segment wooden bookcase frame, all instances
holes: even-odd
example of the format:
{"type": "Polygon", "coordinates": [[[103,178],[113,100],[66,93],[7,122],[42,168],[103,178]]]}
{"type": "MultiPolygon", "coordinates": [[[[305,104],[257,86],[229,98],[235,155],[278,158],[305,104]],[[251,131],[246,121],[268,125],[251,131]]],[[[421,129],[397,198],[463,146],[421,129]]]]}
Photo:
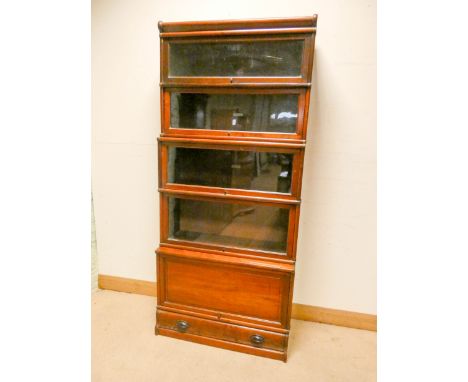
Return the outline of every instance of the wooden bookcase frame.
{"type": "Polygon", "coordinates": [[[307,129],[317,16],[308,17],[276,19],[191,22],[159,22],[161,59],[161,135],[158,139],[160,210],[160,245],[157,250],[158,298],[156,333],[172,337],[286,361],[290,323],[301,197],[302,176],[307,129]],[[288,209],[288,229],[285,253],[211,244],[171,238],[169,234],[169,197],[205,201],[278,207],[288,209]],[[167,173],[168,151],[171,147],[287,153],[293,156],[290,193],[285,193],[173,183],[169,182],[167,173]],[[217,130],[171,127],[171,96],[172,92],[183,93],[226,94],[298,94],[297,128],[294,133],[217,130]],[[267,41],[286,41],[299,40],[304,42],[300,75],[287,77],[270,76],[260,77],[227,76],[183,77],[169,76],[169,52],[171,44],[238,43],[253,43],[267,41]],[[269,320],[256,316],[254,311],[241,314],[247,305],[249,292],[253,301],[275,301],[281,309],[276,314],[269,305],[259,306],[260,311],[270,312],[277,320],[269,320]],[[198,278],[189,270],[196,269],[203,274],[205,267],[209,275],[223,274],[223,269],[231,275],[231,287],[226,287],[226,282],[198,278]],[[227,303],[226,308],[212,308],[223,305],[221,301],[209,300],[223,291],[240,304],[237,310],[235,305],[227,303]],[[238,297],[232,293],[233,288],[249,288],[238,297]],[[185,290],[184,281],[184,273],[191,290],[185,290]],[[265,300],[264,293],[273,293],[265,300]],[[239,284],[242,280],[248,280],[246,285],[239,284]],[[221,289],[213,292],[209,287],[221,289]]]}

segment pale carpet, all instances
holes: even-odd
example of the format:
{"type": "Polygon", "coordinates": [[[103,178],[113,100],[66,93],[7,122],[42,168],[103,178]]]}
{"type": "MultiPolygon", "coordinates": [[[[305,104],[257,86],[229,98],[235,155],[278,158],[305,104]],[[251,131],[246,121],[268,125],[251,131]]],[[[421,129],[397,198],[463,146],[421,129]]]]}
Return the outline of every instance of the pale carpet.
{"type": "Polygon", "coordinates": [[[158,382],[211,382],[291,382],[312,381],[317,382],[340,381],[352,381],[363,382],[376,380],[376,333],[367,331],[294,320],[292,324],[287,363],[169,338],[154,335],[155,315],[155,298],[139,295],[100,290],[92,295],[92,382],[158,382]]]}

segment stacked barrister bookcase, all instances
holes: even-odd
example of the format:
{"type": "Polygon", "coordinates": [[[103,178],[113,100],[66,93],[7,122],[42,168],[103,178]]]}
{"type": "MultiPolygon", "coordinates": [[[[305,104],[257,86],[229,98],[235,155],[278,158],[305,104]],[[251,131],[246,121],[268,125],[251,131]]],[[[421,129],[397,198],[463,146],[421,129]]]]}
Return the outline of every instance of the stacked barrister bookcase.
{"type": "Polygon", "coordinates": [[[317,18],[316,14],[311,17],[279,19],[180,22],[160,22],[161,76],[161,135],[159,139],[160,243],[157,252],[157,276],[158,298],[156,330],[157,334],[286,361],[289,335],[301,195],[301,189],[317,18]]]}

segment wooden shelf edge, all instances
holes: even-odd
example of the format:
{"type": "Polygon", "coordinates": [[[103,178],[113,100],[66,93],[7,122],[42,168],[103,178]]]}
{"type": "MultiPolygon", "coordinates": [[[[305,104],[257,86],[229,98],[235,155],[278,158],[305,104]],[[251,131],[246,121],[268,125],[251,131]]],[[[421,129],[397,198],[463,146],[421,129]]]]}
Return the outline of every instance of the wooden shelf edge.
{"type": "MultiPolygon", "coordinates": [[[[377,331],[377,316],[369,314],[363,313],[340,310],[294,303],[292,310],[292,318],[295,319],[358,329],[373,331],[377,331]]],[[[107,290],[145,295],[155,297],[157,297],[157,291],[156,282],[99,274],[98,277],[98,284],[100,289],[107,290]]]]}
{"type": "Polygon", "coordinates": [[[238,137],[218,138],[220,137],[215,136],[208,138],[202,138],[188,135],[184,137],[164,134],[157,138],[157,142],[164,142],[179,143],[177,142],[192,144],[203,144],[203,143],[216,145],[233,146],[244,146],[276,148],[305,149],[305,140],[290,140],[290,143],[282,138],[279,142],[272,139],[268,141],[264,140],[259,141],[251,140],[244,140],[238,137]]]}
{"type": "Polygon", "coordinates": [[[244,29],[207,30],[201,31],[173,32],[161,32],[159,36],[163,39],[178,38],[203,37],[209,36],[207,37],[216,36],[218,37],[229,36],[264,35],[273,35],[306,34],[311,34],[316,33],[316,27],[302,27],[298,28],[294,27],[288,27],[286,28],[278,28],[244,29]]]}
{"type": "Polygon", "coordinates": [[[213,88],[248,88],[271,89],[275,89],[306,88],[306,89],[311,87],[311,82],[266,82],[258,82],[243,80],[245,79],[226,76],[227,77],[214,77],[217,79],[226,81],[224,82],[202,82],[204,83],[196,82],[184,82],[177,79],[177,77],[173,78],[172,82],[162,82],[158,85],[162,88],[213,88]]]}
{"type": "Polygon", "coordinates": [[[165,194],[173,195],[177,196],[198,197],[204,198],[208,200],[217,199],[223,199],[231,201],[238,201],[276,204],[283,205],[300,205],[302,200],[287,198],[275,197],[271,195],[263,195],[259,194],[255,195],[246,195],[230,193],[226,192],[200,191],[178,189],[166,188],[158,188],[158,192],[165,194]]]}
{"type": "Polygon", "coordinates": [[[284,254],[278,254],[270,252],[262,252],[258,251],[250,252],[239,252],[239,249],[235,250],[231,249],[227,250],[218,248],[194,247],[194,243],[176,242],[163,242],[165,243],[160,243],[160,247],[173,248],[177,249],[193,251],[193,250],[201,252],[214,254],[233,257],[237,258],[241,258],[264,261],[272,261],[275,263],[295,265],[295,260],[285,256],[284,254]]]}
{"type": "Polygon", "coordinates": [[[249,258],[237,257],[206,252],[204,251],[199,251],[192,249],[176,249],[172,247],[168,247],[161,245],[156,251],[156,253],[163,256],[167,256],[191,259],[195,261],[205,261],[218,263],[222,263],[228,265],[247,267],[252,267],[270,271],[281,272],[294,273],[295,265],[290,263],[276,262],[272,260],[249,258]]]}
{"type": "Polygon", "coordinates": [[[183,32],[208,31],[237,30],[275,28],[305,28],[316,27],[318,15],[315,14],[311,16],[301,17],[277,18],[249,19],[225,20],[186,21],[171,22],[159,21],[158,24],[158,28],[161,33],[168,32],[183,32]]]}

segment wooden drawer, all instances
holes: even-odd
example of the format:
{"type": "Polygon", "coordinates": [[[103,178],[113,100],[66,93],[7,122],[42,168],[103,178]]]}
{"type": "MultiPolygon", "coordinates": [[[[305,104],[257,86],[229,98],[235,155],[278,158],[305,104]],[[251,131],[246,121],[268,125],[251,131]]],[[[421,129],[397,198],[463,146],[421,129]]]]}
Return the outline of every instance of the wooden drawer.
{"type": "MultiPolygon", "coordinates": [[[[251,348],[251,352],[255,354],[262,355],[260,349],[271,350],[283,353],[287,347],[288,335],[261,330],[209,320],[181,314],[158,310],[157,315],[157,331],[161,331],[167,334],[166,330],[174,331],[175,337],[199,342],[194,336],[202,337],[231,343],[235,346],[237,344],[251,348]]],[[[219,347],[229,348],[229,346],[221,346],[219,347]]],[[[278,358],[282,358],[278,353],[278,358]]]]}
{"type": "MultiPolygon", "coordinates": [[[[239,324],[246,324],[253,326],[281,331],[288,328],[288,317],[291,277],[292,273],[250,266],[242,263],[243,259],[235,259],[237,264],[223,262],[223,256],[211,255],[212,259],[219,261],[208,261],[204,258],[171,256],[160,252],[158,258],[158,298],[159,306],[185,311],[197,312],[199,316],[239,324]]],[[[197,253],[185,251],[185,253],[197,253]]]]}

